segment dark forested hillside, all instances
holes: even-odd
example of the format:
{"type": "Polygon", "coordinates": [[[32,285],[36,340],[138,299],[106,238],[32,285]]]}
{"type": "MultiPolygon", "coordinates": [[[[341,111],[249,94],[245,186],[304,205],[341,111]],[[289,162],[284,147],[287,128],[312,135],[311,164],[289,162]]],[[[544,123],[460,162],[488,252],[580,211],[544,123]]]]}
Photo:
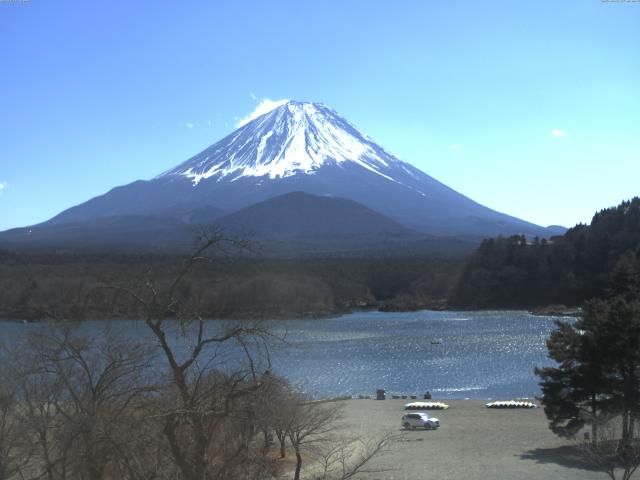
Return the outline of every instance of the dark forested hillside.
{"type": "MultiPolygon", "coordinates": [[[[284,316],[311,316],[336,314],[354,309],[379,308],[399,310],[440,307],[448,296],[461,264],[460,260],[414,259],[321,259],[291,260],[226,258],[199,264],[184,283],[184,294],[195,311],[206,317],[266,318],[284,316]]],[[[97,254],[19,254],[0,251],[0,318],[27,319],[87,319],[134,317],[142,315],[133,299],[112,287],[139,288],[148,280],[158,286],[166,285],[176,276],[184,262],[184,257],[167,255],[97,254]]]]}
{"type": "MultiPolygon", "coordinates": [[[[587,299],[624,293],[640,286],[640,197],[597,213],[589,225],[578,225],[559,237],[533,240],[520,236],[484,240],[476,252],[466,259],[404,258],[237,258],[216,259],[198,266],[184,285],[185,294],[198,312],[207,317],[261,317],[329,315],[356,309],[407,310],[425,308],[529,308],[555,304],[578,305],[587,299]]],[[[132,287],[150,280],[160,286],[174,278],[184,261],[184,256],[151,254],[82,254],[20,253],[0,251],[0,317],[36,319],[46,318],[71,319],[133,317],[140,315],[135,302],[112,287],[132,287]]]]}
{"type": "Polygon", "coordinates": [[[479,248],[467,261],[451,299],[452,304],[468,308],[513,307],[522,308],[553,304],[578,305],[588,298],[603,297],[622,291],[639,282],[640,268],[640,198],[637,197],[618,206],[600,211],[594,216],[590,225],[581,224],[567,231],[565,235],[545,240],[536,239],[529,241],[520,236],[484,240],[479,248]]]}

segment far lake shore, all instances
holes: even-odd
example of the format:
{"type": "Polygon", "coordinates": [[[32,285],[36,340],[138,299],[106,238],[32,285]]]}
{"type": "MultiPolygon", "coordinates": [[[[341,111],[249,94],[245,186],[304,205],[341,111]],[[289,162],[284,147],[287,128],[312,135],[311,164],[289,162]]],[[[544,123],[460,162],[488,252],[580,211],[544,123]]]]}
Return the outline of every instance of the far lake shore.
{"type": "MultiPolygon", "coordinates": [[[[208,317],[207,320],[227,320],[250,321],[270,320],[321,319],[336,318],[344,315],[373,312],[391,312],[400,313],[429,311],[434,312],[507,312],[512,311],[525,312],[536,316],[571,317],[578,317],[581,313],[581,307],[576,306],[554,305],[537,306],[524,309],[515,307],[511,308],[504,308],[500,307],[476,309],[448,306],[443,302],[436,302],[432,304],[409,305],[400,306],[394,303],[385,303],[380,304],[353,308],[289,313],[283,313],[279,315],[266,315],[256,312],[252,314],[246,314],[235,316],[216,316],[208,317]]],[[[101,320],[107,321],[120,320],[138,320],[140,317],[119,315],[105,316],[99,319],[61,319],[48,316],[36,316],[31,313],[21,312],[0,312],[0,321],[9,321],[33,323],[79,322],[101,320]]]]}

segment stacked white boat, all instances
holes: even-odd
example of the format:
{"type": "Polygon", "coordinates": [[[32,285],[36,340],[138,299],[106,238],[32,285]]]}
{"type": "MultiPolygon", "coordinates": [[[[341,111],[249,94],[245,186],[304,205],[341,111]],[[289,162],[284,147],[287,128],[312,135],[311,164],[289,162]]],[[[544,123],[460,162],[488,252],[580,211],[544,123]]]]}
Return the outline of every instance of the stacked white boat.
{"type": "Polygon", "coordinates": [[[539,406],[532,402],[524,400],[509,400],[507,401],[496,401],[487,403],[486,406],[488,408],[502,409],[535,408],[539,406]]]}
{"type": "Polygon", "coordinates": [[[405,405],[404,408],[406,410],[444,410],[449,408],[448,404],[441,402],[413,402],[405,405]]]}

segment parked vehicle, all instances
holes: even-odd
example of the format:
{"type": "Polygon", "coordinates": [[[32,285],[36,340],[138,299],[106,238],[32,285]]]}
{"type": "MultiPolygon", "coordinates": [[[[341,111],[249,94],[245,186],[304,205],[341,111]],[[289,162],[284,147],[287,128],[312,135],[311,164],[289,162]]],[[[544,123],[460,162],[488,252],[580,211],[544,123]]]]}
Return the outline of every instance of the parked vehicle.
{"type": "Polygon", "coordinates": [[[438,419],[434,417],[430,417],[427,413],[419,412],[421,413],[410,413],[403,416],[401,422],[402,426],[406,429],[414,429],[419,427],[428,430],[435,429],[439,428],[440,424],[438,419]]]}

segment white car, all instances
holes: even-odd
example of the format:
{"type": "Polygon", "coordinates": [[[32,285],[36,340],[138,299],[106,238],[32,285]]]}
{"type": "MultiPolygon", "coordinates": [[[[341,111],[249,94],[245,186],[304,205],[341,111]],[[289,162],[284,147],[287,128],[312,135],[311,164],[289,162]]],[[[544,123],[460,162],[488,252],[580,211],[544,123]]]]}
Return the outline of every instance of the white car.
{"type": "Polygon", "coordinates": [[[427,430],[436,429],[440,426],[439,420],[434,417],[430,417],[428,414],[420,412],[421,413],[411,413],[405,414],[402,418],[401,422],[402,426],[406,429],[414,429],[418,427],[423,428],[427,430]]]}

